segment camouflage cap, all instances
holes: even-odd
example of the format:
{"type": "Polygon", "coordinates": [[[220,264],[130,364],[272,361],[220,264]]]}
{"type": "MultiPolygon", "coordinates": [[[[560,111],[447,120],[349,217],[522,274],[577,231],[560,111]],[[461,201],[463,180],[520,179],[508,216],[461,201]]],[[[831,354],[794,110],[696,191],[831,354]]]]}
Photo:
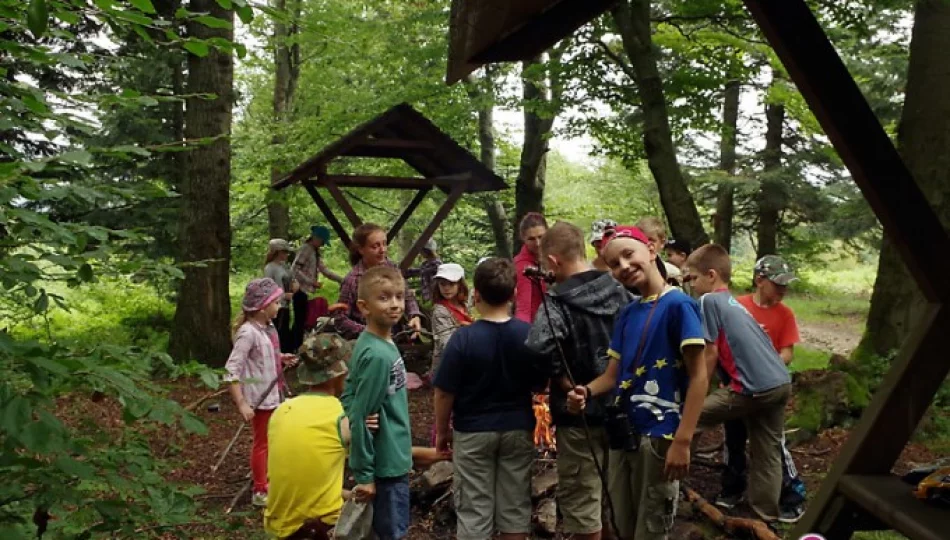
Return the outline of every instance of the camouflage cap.
{"type": "Polygon", "coordinates": [[[346,374],[348,370],[347,366],[352,350],[351,344],[338,335],[329,333],[312,333],[306,337],[298,352],[300,362],[297,368],[298,379],[301,384],[316,385],[346,374]]]}
{"type": "Polygon", "coordinates": [[[785,286],[793,281],[798,279],[794,274],[790,266],[780,257],[776,255],[766,255],[757,261],[754,268],[754,274],[762,276],[778,285],[785,286]]]}

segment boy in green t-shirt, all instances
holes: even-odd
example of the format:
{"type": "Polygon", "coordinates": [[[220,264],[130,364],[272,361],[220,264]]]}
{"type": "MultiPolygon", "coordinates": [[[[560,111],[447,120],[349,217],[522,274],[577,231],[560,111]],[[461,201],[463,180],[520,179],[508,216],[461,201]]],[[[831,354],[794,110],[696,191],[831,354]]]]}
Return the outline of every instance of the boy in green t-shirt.
{"type": "Polygon", "coordinates": [[[355,343],[342,401],[352,430],[350,465],[357,483],[353,491],[357,500],[374,502],[373,528],[380,540],[402,539],[407,533],[410,519],[408,474],[412,465],[412,453],[405,364],[391,337],[391,329],[401,318],[405,309],[404,281],[397,269],[386,266],[377,266],[366,271],[359,283],[357,305],[368,324],[355,343]],[[366,417],[379,413],[379,431],[374,436],[366,427],[366,417]]]}

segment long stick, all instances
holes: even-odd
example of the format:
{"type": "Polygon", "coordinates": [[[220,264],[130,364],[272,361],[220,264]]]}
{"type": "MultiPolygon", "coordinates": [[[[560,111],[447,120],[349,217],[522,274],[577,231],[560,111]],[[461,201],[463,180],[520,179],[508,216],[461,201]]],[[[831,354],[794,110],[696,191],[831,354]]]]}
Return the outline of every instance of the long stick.
{"type": "Polygon", "coordinates": [[[248,480],[242,488],[242,489],[238,491],[226,509],[224,514],[230,514],[242,496],[249,491],[253,483],[253,480],[248,480]]]}
{"type": "MultiPolygon", "coordinates": [[[[222,453],[215,465],[211,469],[212,473],[215,473],[222,464],[240,436],[247,424],[247,422],[242,422],[239,426],[231,440],[222,453]]],[[[256,410],[273,389],[278,382],[280,378],[279,376],[270,383],[253,408],[256,410]]]]}

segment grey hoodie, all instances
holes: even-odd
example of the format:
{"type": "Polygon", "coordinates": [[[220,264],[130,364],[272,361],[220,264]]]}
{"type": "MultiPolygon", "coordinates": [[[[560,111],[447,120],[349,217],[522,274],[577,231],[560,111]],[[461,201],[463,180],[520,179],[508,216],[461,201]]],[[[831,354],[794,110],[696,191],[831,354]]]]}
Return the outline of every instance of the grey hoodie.
{"type": "MultiPolygon", "coordinates": [[[[556,343],[560,342],[569,367],[577,384],[585,385],[603,373],[608,363],[607,353],[612,335],[614,316],[634,297],[608,273],[595,270],[590,270],[578,274],[550,289],[547,295],[548,309],[542,304],[538,310],[526,343],[528,347],[547,359],[552,379],[550,405],[554,424],[561,426],[576,427],[582,425],[580,417],[566,411],[566,394],[555,381],[566,373],[562,364],[556,343]]],[[[589,425],[603,425],[605,418],[605,408],[609,396],[605,395],[591,401],[585,410],[589,425]]]]}

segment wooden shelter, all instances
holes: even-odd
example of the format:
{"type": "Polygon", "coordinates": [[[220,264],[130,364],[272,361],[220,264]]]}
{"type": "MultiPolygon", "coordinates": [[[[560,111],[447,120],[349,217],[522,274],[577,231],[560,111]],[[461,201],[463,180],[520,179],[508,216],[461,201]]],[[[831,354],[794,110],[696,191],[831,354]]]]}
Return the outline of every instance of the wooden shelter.
{"type": "Polygon", "coordinates": [[[400,263],[402,269],[408,268],[463,194],[508,189],[505,182],[410,105],[403,103],[357,127],[310,158],[271,186],[278,190],[297,183],[302,184],[342,241],[348,246],[351,240],[348,232],[318,190],[325,188],[354,229],[363,222],[349,202],[342,188],[350,187],[416,190],[416,194],[388,229],[388,240],[392,241],[428,194],[436,187],[448,196],[400,263]],[[330,163],[341,157],[358,157],[400,159],[421,176],[383,176],[367,174],[332,174],[328,172],[330,163]]]}
{"type": "MultiPolygon", "coordinates": [[[[942,334],[950,324],[950,238],[804,0],[744,0],[745,4],[782,61],[907,265],[929,304],[832,467],[806,513],[789,538],[800,538],[809,533],[819,533],[830,539],[847,539],[857,530],[894,529],[913,539],[949,539],[947,512],[912,499],[909,486],[890,473],[893,466],[950,370],[950,358],[943,349],[942,334]]],[[[503,0],[454,0],[452,7],[452,31],[447,80],[458,80],[483,63],[530,58],[608,8],[612,2],[564,0],[539,0],[514,3],[503,0]],[[539,28],[556,13],[564,20],[555,26],[557,33],[539,28]]]]}

